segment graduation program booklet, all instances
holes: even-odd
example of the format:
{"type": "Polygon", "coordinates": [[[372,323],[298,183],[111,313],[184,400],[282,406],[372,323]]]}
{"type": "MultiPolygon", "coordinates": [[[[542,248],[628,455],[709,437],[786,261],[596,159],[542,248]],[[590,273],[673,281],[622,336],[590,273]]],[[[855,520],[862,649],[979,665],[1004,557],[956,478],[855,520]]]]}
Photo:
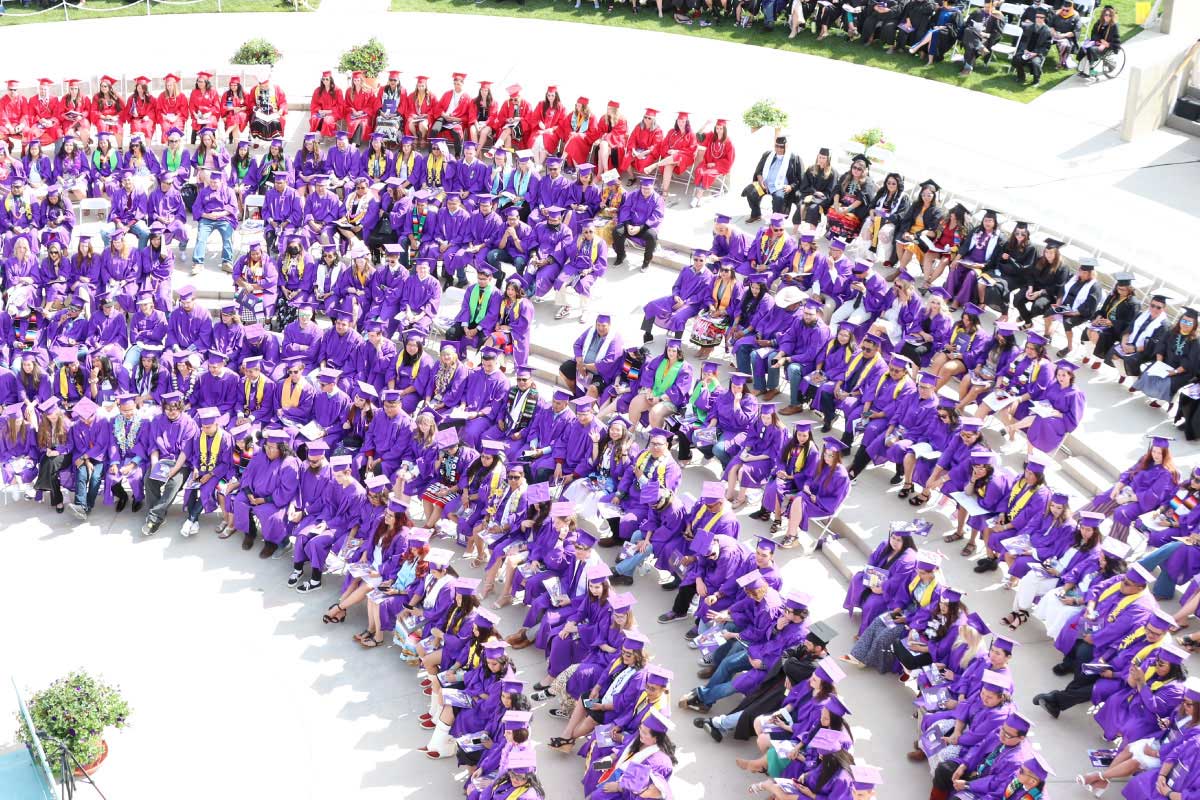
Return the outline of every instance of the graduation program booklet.
{"type": "Polygon", "coordinates": [[[473,705],[473,699],[466,692],[455,689],[443,689],[442,694],[443,705],[448,705],[453,707],[462,709],[469,708],[473,705]]]}
{"type": "Polygon", "coordinates": [[[165,482],[169,473],[174,467],[176,463],[174,459],[160,459],[152,467],[147,477],[155,481],[165,482]]]}
{"type": "Polygon", "coordinates": [[[1089,662],[1082,665],[1081,672],[1086,675],[1100,676],[1105,670],[1111,669],[1111,666],[1102,661],[1096,661],[1094,662],[1089,662]]]}
{"type": "Polygon", "coordinates": [[[609,748],[616,744],[612,737],[614,730],[614,725],[605,723],[597,726],[593,730],[594,744],[600,748],[609,748]]]}
{"type": "Polygon", "coordinates": [[[1031,413],[1042,418],[1052,417],[1058,412],[1049,404],[1043,401],[1033,401],[1030,407],[1031,413]]]}
{"type": "Polygon", "coordinates": [[[1025,534],[1021,534],[1004,541],[1003,545],[1006,551],[1011,554],[1017,556],[1029,554],[1033,551],[1029,535],[1025,534]]]}
{"type": "Polygon", "coordinates": [[[940,684],[942,685],[932,686],[923,689],[918,697],[914,699],[913,704],[918,708],[927,712],[934,712],[940,710],[941,704],[952,697],[952,692],[950,684],[940,684]]]}
{"type": "Polygon", "coordinates": [[[1089,760],[1093,767],[1108,768],[1118,753],[1118,749],[1106,748],[1088,749],[1089,760]]]}
{"type": "Polygon", "coordinates": [[[793,796],[800,796],[800,791],[794,780],[782,777],[778,777],[773,780],[777,787],[785,794],[793,796]]]}
{"type": "Polygon", "coordinates": [[[877,567],[869,566],[864,569],[863,582],[864,588],[873,589],[881,588],[887,577],[887,573],[877,567]]]}
{"type": "Polygon", "coordinates": [[[561,582],[558,577],[552,576],[543,582],[543,587],[548,593],[553,604],[557,606],[562,599],[567,599],[562,589],[561,582]]]}
{"type": "Polygon", "coordinates": [[[325,432],[323,427],[311,420],[304,425],[300,427],[298,431],[301,436],[310,441],[315,441],[323,437],[325,432]]]}
{"type": "Polygon", "coordinates": [[[942,452],[935,449],[927,442],[921,441],[913,444],[910,451],[918,458],[930,460],[940,458],[942,452]]]}
{"type": "Polygon", "coordinates": [[[694,641],[698,649],[705,655],[709,655],[716,651],[725,641],[724,633],[723,629],[717,629],[711,630],[697,636],[694,641]]]}
{"type": "Polygon", "coordinates": [[[477,752],[483,749],[483,743],[486,739],[487,735],[485,731],[480,731],[462,735],[454,738],[459,748],[465,752],[477,752]]]}
{"type": "Polygon", "coordinates": [[[966,512],[969,517],[984,516],[991,514],[980,505],[976,497],[971,496],[965,492],[961,491],[950,494],[951,498],[966,512]]]}

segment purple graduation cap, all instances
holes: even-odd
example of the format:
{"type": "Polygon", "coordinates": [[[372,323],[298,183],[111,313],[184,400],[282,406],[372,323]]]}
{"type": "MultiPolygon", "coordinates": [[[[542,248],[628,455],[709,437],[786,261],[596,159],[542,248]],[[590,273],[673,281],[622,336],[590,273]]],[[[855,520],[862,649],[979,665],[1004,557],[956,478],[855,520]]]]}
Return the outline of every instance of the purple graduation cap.
{"type": "Polygon", "coordinates": [[[320,384],[332,384],[337,381],[341,374],[340,370],[327,367],[321,367],[317,372],[317,379],[320,384]]]}
{"type": "Polygon", "coordinates": [[[642,724],[646,726],[649,730],[660,733],[667,733],[671,731],[675,728],[675,724],[659,710],[655,709],[650,711],[643,719],[642,724]]]}
{"type": "Polygon", "coordinates": [[[1055,364],[1056,369],[1061,369],[1069,372],[1073,372],[1078,369],[1078,365],[1075,364],[1066,359],[1059,359],[1055,364]]]}
{"type": "Polygon", "coordinates": [[[639,185],[642,187],[653,187],[656,178],[652,175],[643,175],[638,178],[639,185]]]}
{"type": "Polygon", "coordinates": [[[729,224],[731,221],[731,216],[726,214],[721,213],[717,213],[714,219],[715,223],[720,224],[729,224]]]}
{"type": "Polygon", "coordinates": [[[881,768],[869,765],[857,763],[849,767],[853,788],[858,791],[869,791],[883,784],[881,768]]]}
{"type": "Polygon", "coordinates": [[[715,534],[710,530],[702,530],[696,533],[691,543],[690,552],[697,555],[707,555],[711,552],[712,548],[715,543],[715,534]]]}
{"type": "Polygon", "coordinates": [[[356,381],[355,396],[371,399],[372,398],[378,398],[378,394],[374,386],[368,383],[361,381],[356,381]]]}
{"type": "Polygon", "coordinates": [[[810,739],[808,747],[818,753],[822,755],[848,749],[852,741],[846,732],[829,728],[818,729],[816,734],[810,739]]]}
{"type": "Polygon", "coordinates": [[[977,612],[971,612],[966,619],[966,623],[975,630],[982,635],[986,635],[992,631],[987,624],[977,612]]]}
{"type": "Polygon", "coordinates": [[[1168,642],[1157,649],[1156,656],[1159,661],[1175,665],[1181,664],[1187,659],[1188,653],[1174,644],[1173,642],[1168,642]]]}
{"type": "Polygon", "coordinates": [[[1159,630],[1166,632],[1173,630],[1176,625],[1174,618],[1169,614],[1158,607],[1152,614],[1145,624],[1154,627],[1159,630]]]}
{"type": "Polygon", "coordinates": [[[1133,585],[1145,586],[1152,580],[1152,576],[1146,568],[1139,563],[1134,563],[1127,571],[1124,576],[1126,581],[1133,585]]]}
{"type": "Polygon", "coordinates": [[[961,591],[953,588],[946,587],[942,592],[942,596],[947,602],[952,603],[960,602],[965,593],[961,591]]]}
{"type": "Polygon", "coordinates": [[[1045,470],[1046,465],[1036,460],[1031,459],[1025,462],[1025,469],[1034,474],[1043,474],[1045,470]]]}
{"type": "Polygon", "coordinates": [[[1013,712],[1005,720],[1004,725],[1010,728],[1020,734],[1028,733],[1032,725],[1031,721],[1023,715],[1017,712],[1013,712]]]}
{"type": "Polygon", "coordinates": [[[334,472],[348,471],[352,463],[352,456],[348,455],[337,455],[328,460],[329,461],[331,468],[334,472]]]}
{"type": "Polygon", "coordinates": [[[475,624],[482,629],[494,629],[500,618],[494,611],[480,606],[474,610],[475,624]]]}
{"type": "Polygon", "coordinates": [[[638,631],[634,630],[626,632],[622,644],[622,648],[634,652],[639,652],[643,651],[648,643],[648,639],[638,631]]]}
{"type": "Polygon", "coordinates": [[[183,393],[176,391],[171,391],[173,392],[164,393],[161,398],[164,405],[176,403],[182,403],[183,399],[183,393]]]}
{"type": "Polygon", "coordinates": [[[937,375],[926,371],[923,371],[918,374],[918,384],[921,385],[934,387],[937,383],[938,379],[937,375]]]}
{"type": "Polygon", "coordinates": [[[764,536],[758,536],[755,545],[756,549],[764,550],[770,553],[775,553],[777,548],[777,544],[774,540],[764,536]]]}
{"type": "MultiPolygon", "coordinates": [[[[508,710],[503,714],[502,721],[504,729],[512,731],[529,729],[533,711],[508,710]]],[[[515,684],[520,687],[514,690],[510,690],[510,682],[505,681],[502,687],[502,691],[509,694],[518,694],[522,693],[524,686],[523,682],[515,681],[515,684]]]]}
{"type": "Polygon", "coordinates": [[[438,431],[435,437],[435,443],[439,449],[448,449],[457,446],[460,441],[457,429],[451,427],[438,431]]]}
{"type": "Polygon", "coordinates": [[[974,417],[968,417],[960,419],[960,426],[962,430],[975,432],[979,432],[983,426],[985,422],[983,419],[974,417]]]}
{"type": "Polygon", "coordinates": [[[36,407],[43,414],[49,414],[55,411],[59,410],[60,405],[58,399],[54,397],[50,397],[38,403],[36,407]]]}
{"type": "Polygon", "coordinates": [[[752,590],[764,588],[768,586],[759,570],[753,570],[737,578],[736,582],[738,586],[746,590],[752,590]]]}
{"type": "Polygon", "coordinates": [[[663,666],[656,664],[651,664],[646,669],[646,683],[664,687],[668,687],[670,682],[674,678],[674,673],[669,669],[663,666]]]}
{"type": "Polygon", "coordinates": [[[826,436],[823,440],[823,444],[824,448],[837,452],[841,452],[846,450],[848,446],[838,438],[833,436],[826,436]]]}
{"type": "Polygon", "coordinates": [[[1008,654],[1011,656],[1014,649],[1020,644],[1006,636],[997,636],[993,638],[992,647],[1008,654]]]}
{"type": "Polygon", "coordinates": [[[702,503],[714,503],[724,499],[725,493],[725,486],[723,482],[719,481],[705,481],[702,485],[701,493],[699,498],[702,503]]]}
{"type": "Polygon", "coordinates": [[[632,593],[626,592],[617,592],[609,594],[609,604],[613,611],[617,613],[624,613],[637,603],[636,597],[632,593]]]}
{"type": "Polygon", "coordinates": [[[585,530],[581,530],[577,532],[573,548],[582,550],[594,548],[597,543],[597,539],[595,535],[585,530]]]}
{"type": "Polygon", "coordinates": [[[1193,702],[1200,702],[1200,677],[1195,676],[1191,676],[1184,682],[1184,697],[1193,702]]]}
{"type": "Polygon", "coordinates": [[[844,718],[851,715],[851,711],[842,698],[836,695],[832,695],[826,701],[825,706],[830,712],[844,718]]]}
{"type": "Polygon", "coordinates": [[[1032,757],[1023,762],[1021,767],[1027,771],[1040,781],[1045,782],[1048,776],[1055,774],[1040,753],[1035,753],[1032,757]]]}
{"type": "Polygon", "coordinates": [[[495,660],[503,657],[505,649],[509,646],[505,640],[501,639],[490,639],[483,646],[483,651],[485,658],[495,660]]]}
{"type": "Polygon", "coordinates": [[[1169,437],[1161,435],[1146,435],[1146,438],[1150,440],[1152,447],[1156,447],[1162,449],[1169,449],[1170,443],[1174,441],[1174,437],[1169,437]]]}
{"type": "Polygon", "coordinates": [[[457,595],[474,595],[481,583],[480,579],[472,578],[466,578],[460,577],[455,580],[454,585],[454,590],[457,595]]]}
{"type": "MultiPolygon", "coordinates": [[[[570,516],[575,513],[575,504],[571,501],[560,501],[552,503],[550,507],[550,516],[553,518],[565,518],[570,516]]],[[[528,489],[526,495],[528,500],[528,489]]]]}
{"type": "Polygon", "coordinates": [[[808,608],[813,596],[809,594],[793,590],[790,590],[783,593],[782,598],[786,609],[793,611],[800,611],[808,608]]]}
{"type": "Polygon", "coordinates": [[[196,419],[201,425],[214,423],[220,418],[221,412],[217,407],[202,407],[195,412],[196,419]]]}
{"type": "Polygon", "coordinates": [[[541,482],[527,486],[525,494],[525,498],[528,503],[539,503],[550,502],[550,488],[548,482],[541,482]]]}
{"type": "Polygon", "coordinates": [[[746,384],[751,378],[749,374],[738,372],[730,372],[729,381],[731,385],[741,386],[746,384]]]}
{"type": "Polygon", "coordinates": [[[1013,685],[1011,677],[1006,674],[986,669],[983,673],[981,683],[982,687],[994,692],[1003,694],[1012,692],[1013,685]]]}
{"type": "Polygon", "coordinates": [[[638,498],[640,502],[649,506],[657,505],[660,500],[660,487],[657,483],[649,482],[641,487],[638,498]]]}
{"type": "Polygon", "coordinates": [[[593,410],[594,398],[585,396],[576,399],[571,402],[575,409],[576,414],[591,412],[593,410]]]}
{"type": "Polygon", "coordinates": [[[447,549],[441,548],[431,548],[425,556],[424,560],[430,564],[434,569],[445,569],[450,563],[453,557],[453,552],[447,549]]]}
{"type": "Polygon", "coordinates": [[[847,242],[842,239],[833,236],[829,241],[829,246],[831,250],[837,249],[835,250],[844,251],[847,247],[847,242]]]}
{"type": "Polygon", "coordinates": [[[976,451],[969,454],[969,461],[972,466],[984,466],[996,463],[997,454],[991,451],[976,451]]]}
{"type": "Polygon", "coordinates": [[[814,673],[827,682],[835,685],[845,677],[845,673],[837,663],[836,659],[831,656],[827,656],[819,661],[814,671],[814,673]]]}
{"type": "Polygon", "coordinates": [[[98,407],[93,401],[86,397],[82,397],[75,405],[73,409],[73,416],[77,419],[84,420],[93,418],[98,411],[98,407]]]}
{"type": "Polygon", "coordinates": [[[514,748],[510,753],[507,764],[507,768],[509,772],[519,774],[530,774],[534,772],[536,768],[536,753],[534,749],[530,747],[522,747],[520,748],[514,748]]]}
{"type": "Polygon", "coordinates": [[[603,562],[597,562],[589,565],[586,570],[586,575],[588,582],[604,582],[610,577],[612,573],[608,565],[603,562]]]}
{"type": "Polygon", "coordinates": [[[916,562],[917,570],[932,571],[938,568],[942,557],[940,553],[924,550],[918,552],[916,562]]]}
{"type": "Polygon", "coordinates": [[[329,450],[329,444],[323,440],[319,440],[308,443],[306,447],[308,456],[311,457],[315,456],[319,459],[323,457],[329,450]]]}
{"type": "Polygon", "coordinates": [[[374,474],[367,476],[365,482],[366,487],[369,492],[377,493],[384,491],[391,485],[391,480],[385,475],[379,475],[374,474]]]}
{"type": "Polygon", "coordinates": [[[448,350],[455,353],[461,358],[465,354],[466,344],[463,340],[443,340],[440,344],[439,350],[444,353],[448,350]]]}
{"type": "Polygon", "coordinates": [[[1107,537],[1100,543],[1100,548],[1103,553],[1110,558],[1123,560],[1127,557],[1131,549],[1130,545],[1113,538],[1107,537]]]}

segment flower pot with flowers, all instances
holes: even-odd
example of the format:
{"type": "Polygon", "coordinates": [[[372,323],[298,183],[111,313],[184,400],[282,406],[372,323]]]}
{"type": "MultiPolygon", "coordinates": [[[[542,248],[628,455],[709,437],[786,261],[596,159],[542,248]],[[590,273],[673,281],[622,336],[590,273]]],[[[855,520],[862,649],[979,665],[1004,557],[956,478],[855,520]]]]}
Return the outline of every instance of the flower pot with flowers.
{"type": "MultiPolygon", "coordinates": [[[[108,746],[104,738],[105,730],[110,727],[122,728],[127,724],[130,708],[118,689],[81,670],[71,673],[32,695],[28,705],[33,722],[40,734],[47,756],[53,764],[58,762],[65,748],[88,773],[93,772],[108,755],[108,746]]],[[[30,743],[31,737],[22,721],[16,735],[21,742],[30,743]]]]}
{"type": "Polygon", "coordinates": [[[756,102],[743,113],[743,122],[750,128],[752,133],[756,133],[759,129],[769,127],[775,129],[775,137],[779,136],[788,123],[788,114],[784,111],[771,99],[764,99],[756,102]]]}

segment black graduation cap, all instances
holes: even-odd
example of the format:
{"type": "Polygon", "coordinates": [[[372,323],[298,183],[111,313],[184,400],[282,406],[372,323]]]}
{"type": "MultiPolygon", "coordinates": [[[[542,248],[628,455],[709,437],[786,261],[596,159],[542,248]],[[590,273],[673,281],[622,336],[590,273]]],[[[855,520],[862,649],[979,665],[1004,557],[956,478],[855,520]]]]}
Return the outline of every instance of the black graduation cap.
{"type": "Polygon", "coordinates": [[[959,215],[960,217],[965,219],[969,214],[968,209],[960,202],[955,205],[951,210],[959,215]]]}
{"type": "Polygon", "coordinates": [[[990,217],[994,219],[994,220],[998,220],[998,212],[992,209],[984,209],[983,214],[984,218],[990,217]]]}
{"type": "Polygon", "coordinates": [[[1151,301],[1161,303],[1165,305],[1171,302],[1171,297],[1169,294],[1159,291],[1151,296],[1151,301]]]}
{"type": "Polygon", "coordinates": [[[1015,225],[1015,228],[1020,229],[1025,229],[1027,232],[1030,227],[1031,223],[1024,221],[1018,220],[1015,225]]]}
{"type": "Polygon", "coordinates": [[[828,157],[830,157],[830,149],[827,147],[823,147],[818,150],[818,155],[828,157]]]}
{"type": "Polygon", "coordinates": [[[1047,238],[1045,242],[1045,247],[1050,248],[1058,249],[1062,247],[1064,243],[1059,240],[1052,238],[1047,238]]]}
{"type": "Polygon", "coordinates": [[[836,630],[827,623],[820,621],[811,623],[807,636],[809,640],[826,647],[838,634],[836,630]]]}
{"type": "Polygon", "coordinates": [[[1132,273],[1126,272],[1119,272],[1114,273],[1113,277],[1117,286],[1132,286],[1136,276],[1132,273]]]}
{"type": "Polygon", "coordinates": [[[863,153],[859,153],[852,157],[851,162],[860,161],[864,162],[865,166],[870,167],[871,163],[870,159],[863,153]]]}
{"type": "Polygon", "coordinates": [[[931,188],[936,192],[940,191],[941,187],[936,181],[931,178],[922,182],[919,186],[923,188],[927,186],[931,188]]]}

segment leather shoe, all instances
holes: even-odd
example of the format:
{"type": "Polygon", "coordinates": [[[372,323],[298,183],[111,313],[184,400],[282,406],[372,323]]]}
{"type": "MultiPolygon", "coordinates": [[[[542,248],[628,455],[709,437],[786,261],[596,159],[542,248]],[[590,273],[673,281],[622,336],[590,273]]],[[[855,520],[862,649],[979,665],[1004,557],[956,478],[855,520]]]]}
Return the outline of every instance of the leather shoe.
{"type": "Polygon", "coordinates": [[[702,679],[708,679],[713,675],[715,671],[715,667],[711,666],[702,667],[697,673],[698,677],[702,679]]]}
{"type": "Polygon", "coordinates": [[[1040,706],[1053,718],[1057,719],[1062,711],[1053,703],[1048,694],[1038,694],[1033,699],[1034,704],[1040,706]]]}
{"type": "Polygon", "coordinates": [[[603,548],[609,548],[616,547],[622,544],[622,540],[618,537],[614,536],[608,536],[598,541],[596,546],[603,548]]]}
{"type": "Polygon", "coordinates": [[[1074,671],[1073,667],[1061,662],[1052,666],[1052,671],[1055,675],[1064,676],[1072,674],[1074,671]]]}
{"type": "Polygon", "coordinates": [[[120,513],[126,506],[128,500],[124,497],[119,497],[115,503],[115,512],[120,513]]]}
{"type": "Polygon", "coordinates": [[[917,762],[923,762],[927,760],[927,757],[925,753],[919,749],[915,749],[906,754],[906,758],[910,761],[917,762]]]}

